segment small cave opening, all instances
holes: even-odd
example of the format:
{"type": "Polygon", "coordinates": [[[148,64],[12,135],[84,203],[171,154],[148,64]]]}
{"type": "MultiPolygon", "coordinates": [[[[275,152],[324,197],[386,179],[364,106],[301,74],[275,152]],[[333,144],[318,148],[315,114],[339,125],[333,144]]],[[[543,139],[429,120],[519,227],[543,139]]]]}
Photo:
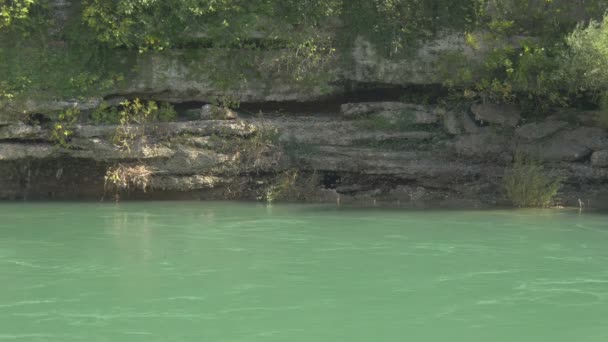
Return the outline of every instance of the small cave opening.
{"type": "Polygon", "coordinates": [[[49,123],[53,121],[46,115],[41,113],[32,113],[26,115],[22,118],[22,122],[27,125],[32,126],[48,124],[49,123]]]}
{"type": "MultiPolygon", "coordinates": [[[[447,89],[440,85],[396,85],[377,83],[343,82],[334,84],[342,89],[332,94],[311,99],[259,100],[250,100],[234,101],[236,111],[245,116],[255,116],[261,112],[270,115],[277,114],[318,115],[325,115],[338,113],[342,104],[351,103],[387,101],[399,101],[417,104],[435,104],[441,98],[447,95],[447,89]]],[[[181,120],[195,119],[193,112],[205,105],[214,103],[214,97],[209,95],[195,94],[190,95],[186,94],[175,94],[168,92],[160,92],[158,93],[146,93],[114,94],[106,96],[105,100],[116,105],[122,100],[127,99],[132,100],[136,98],[161,102],[167,102],[173,106],[181,120]]]]}
{"type": "Polygon", "coordinates": [[[322,175],[321,180],[321,184],[325,190],[326,189],[332,190],[336,189],[341,182],[341,177],[335,172],[327,172],[323,174],[322,175]]]}

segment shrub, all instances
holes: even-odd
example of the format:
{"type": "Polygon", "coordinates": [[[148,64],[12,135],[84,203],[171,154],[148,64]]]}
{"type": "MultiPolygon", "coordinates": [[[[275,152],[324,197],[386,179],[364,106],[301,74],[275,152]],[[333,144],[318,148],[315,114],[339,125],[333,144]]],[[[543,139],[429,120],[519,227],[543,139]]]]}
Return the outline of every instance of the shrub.
{"type": "Polygon", "coordinates": [[[51,140],[56,144],[60,146],[65,148],[69,148],[70,146],[69,142],[73,134],[73,130],[74,126],[78,119],[80,112],[77,108],[71,108],[61,112],[58,116],[58,120],[53,126],[51,133],[51,140]]]}
{"type": "Polygon", "coordinates": [[[153,121],[164,122],[169,122],[174,121],[177,117],[177,113],[173,106],[169,103],[163,102],[154,113],[153,121]]]}
{"type": "Polygon", "coordinates": [[[545,207],[549,205],[559,190],[562,184],[562,178],[552,174],[544,168],[541,162],[527,156],[520,152],[515,155],[514,163],[506,171],[503,179],[505,191],[508,198],[514,206],[521,207],[545,207]]]}

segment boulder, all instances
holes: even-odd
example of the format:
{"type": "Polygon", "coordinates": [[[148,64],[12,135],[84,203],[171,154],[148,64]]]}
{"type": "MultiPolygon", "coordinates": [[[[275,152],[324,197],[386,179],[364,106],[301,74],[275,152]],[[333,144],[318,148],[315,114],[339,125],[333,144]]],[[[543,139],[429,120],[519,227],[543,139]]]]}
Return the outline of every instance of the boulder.
{"type": "Polygon", "coordinates": [[[508,104],[487,104],[476,104],[471,107],[471,110],[475,116],[475,119],[484,122],[501,125],[507,127],[515,127],[521,119],[521,115],[519,110],[516,106],[508,104]]]}
{"type": "Polygon", "coordinates": [[[588,148],[596,151],[601,150],[608,149],[608,133],[604,129],[597,127],[580,127],[575,129],[567,131],[561,132],[556,135],[556,139],[569,142],[576,143],[583,145],[588,148]]]}
{"type": "Polygon", "coordinates": [[[542,139],[552,135],[569,125],[567,122],[561,121],[547,120],[549,121],[538,123],[530,123],[522,126],[516,129],[515,133],[517,137],[526,141],[532,141],[542,139]]]}
{"type": "Polygon", "coordinates": [[[569,130],[563,130],[556,133],[547,140],[541,144],[535,143],[531,143],[525,147],[527,151],[534,154],[538,154],[541,159],[548,161],[561,161],[574,162],[584,160],[590,156],[593,151],[608,149],[608,142],[606,132],[600,128],[588,127],[580,127],[569,130]]]}
{"type": "Polygon", "coordinates": [[[601,150],[603,151],[598,151],[593,153],[591,156],[591,162],[592,166],[597,167],[608,167],[608,150],[601,150]]]}
{"type": "MultiPolygon", "coordinates": [[[[543,160],[550,161],[564,161],[573,162],[582,160],[588,157],[593,152],[588,148],[581,144],[569,142],[567,141],[553,140],[540,147],[540,156],[543,160]]],[[[532,154],[536,150],[533,146],[529,150],[532,154]]]]}

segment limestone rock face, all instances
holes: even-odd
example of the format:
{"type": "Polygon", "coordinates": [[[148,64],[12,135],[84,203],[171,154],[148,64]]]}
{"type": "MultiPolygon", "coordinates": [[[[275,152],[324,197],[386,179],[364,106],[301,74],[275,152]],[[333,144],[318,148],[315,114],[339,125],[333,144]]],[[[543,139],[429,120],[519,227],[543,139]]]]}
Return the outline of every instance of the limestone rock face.
{"type": "MultiPolygon", "coordinates": [[[[56,146],[49,140],[51,125],[5,124],[0,129],[0,198],[45,198],[49,193],[66,198],[95,198],[104,193],[104,178],[107,168],[118,164],[146,166],[152,173],[146,198],[256,199],[283,173],[294,170],[313,179],[307,183],[314,198],[332,201],[396,201],[404,205],[415,207],[430,203],[434,205],[483,207],[502,203],[501,177],[516,150],[521,149],[538,156],[567,180],[560,197],[568,201],[608,191],[608,133],[601,128],[584,126],[575,127],[553,120],[525,125],[515,130],[476,126],[467,113],[441,111],[432,106],[419,106],[397,102],[349,103],[342,107],[342,115],[268,115],[230,120],[198,120],[183,122],[158,123],[141,127],[148,139],[134,143],[129,151],[119,150],[112,141],[116,126],[75,125],[68,149],[56,146]],[[401,110],[415,110],[436,115],[438,121],[418,117],[418,124],[398,128],[360,127],[361,121],[401,110]]],[[[412,119],[416,120],[415,112],[410,112],[412,119]]]]}
{"type": "Polygon", "coordinates": [[[0,127],[0,140],[48,140],[49,134],[38,125],[34,126],[21,123],[15,124],[8,124],[0,127]]]}
{"type": "Polygon", "coordinates": [[[521,119],[521,113],[514,105],[504,104],[474,104],[471,108],[476,120],[488,123],[495,124],[507,127],[515,127],[521,119]]]}
{"type": "Polygon", "coordinates": [[[89,110],[96,108],[101,104],[103,98],[97,97],[91,97],[93,98],[79,99],[51,100],[39,100],[29,99],[23,102],[13,102],[8,105],[9,109],[15,112],[24,113],[22,112],[31,113],[49,113],[62,111],[71,108],[75,108],[82,111],[89,110]]]}
{"type": "Polygon", "coordinates": [[[443,114],[443,124],[445,129],[449,134],[456,135],[467,133],[471,134],[479,132],[479,128],[473,121],[468,114],[463,112],[458,112],[448,111],[443,114]]]}
{"type": "Polygon", "coordinates": [[[27,159],[41,159],[49,157],[54,153],[52,144],[27,144],[27,145],[15,143],[0,143],[0,161],[11,161],[27,159]]]}
{"type": "Polygon", "coordinates": [[[513,146],[509,137],[504,135],[499,134],[490,129],[487,128],[479,130],[479,133],[459,136],[451,144],[452,147],[457,154],[465,157],[486,159],[496,161],[506,161],[510,160],[510,155],[513,151],[513,146]]]}
{"type": "Polygon", "coordinates": [[[391,121],[395,121],[403,119],[411,121],[414,124],[433,124],[438,122],[439,118],[439,110],[432,106],[428,106],[412,104],[400,102],[364,102],[360,103],[349,103],[341,105],[341,114],[344,119],[355,119],[375,115],[380,116],[391,121]]]}

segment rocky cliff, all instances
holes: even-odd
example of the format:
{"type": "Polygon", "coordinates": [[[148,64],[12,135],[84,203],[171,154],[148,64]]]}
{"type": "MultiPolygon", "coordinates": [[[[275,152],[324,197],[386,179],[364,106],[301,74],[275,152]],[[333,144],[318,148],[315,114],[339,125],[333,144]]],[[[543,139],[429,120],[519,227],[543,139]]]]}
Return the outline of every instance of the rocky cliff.
{"type": "Polygon", "coordinates": [[[608,131],[588,124],[580,114],[578,122],[567,122],[561,112],[537,122],[524,122],[516,109],[507,106],[475,105],[468,111],[447,111],[435,106],[392,102],[321,103],[322,110],[311,104],[293,104],[282,110],[278,104],[268,108],[243,105],[236,119],[210,120],[205,114],[207,108],[194,104],[181,108],[181,113],[200,114],[201,120],[148,124],[137,128],[143,133],[128,151],[118,149],[113,141],[116,125],[76,125],[68,149],[50,141],[50,128],[43,123],[7,123],[0,126],[0,199],[115,199],[115,192],[105,179],[108,169],[118,164],[125,167],[144,166],[149,173],[146,188],[131,186],[129,190],[117,191],[122,199],[277,199],[340,202],[388,203],[411,206],[485,207],[506,204],[501,177],[518,149],[535,155],[566,179],[558,197],[558,203],[577,206],[579,199],[591,206],[601,206],[608,191],[608,131]]]}

